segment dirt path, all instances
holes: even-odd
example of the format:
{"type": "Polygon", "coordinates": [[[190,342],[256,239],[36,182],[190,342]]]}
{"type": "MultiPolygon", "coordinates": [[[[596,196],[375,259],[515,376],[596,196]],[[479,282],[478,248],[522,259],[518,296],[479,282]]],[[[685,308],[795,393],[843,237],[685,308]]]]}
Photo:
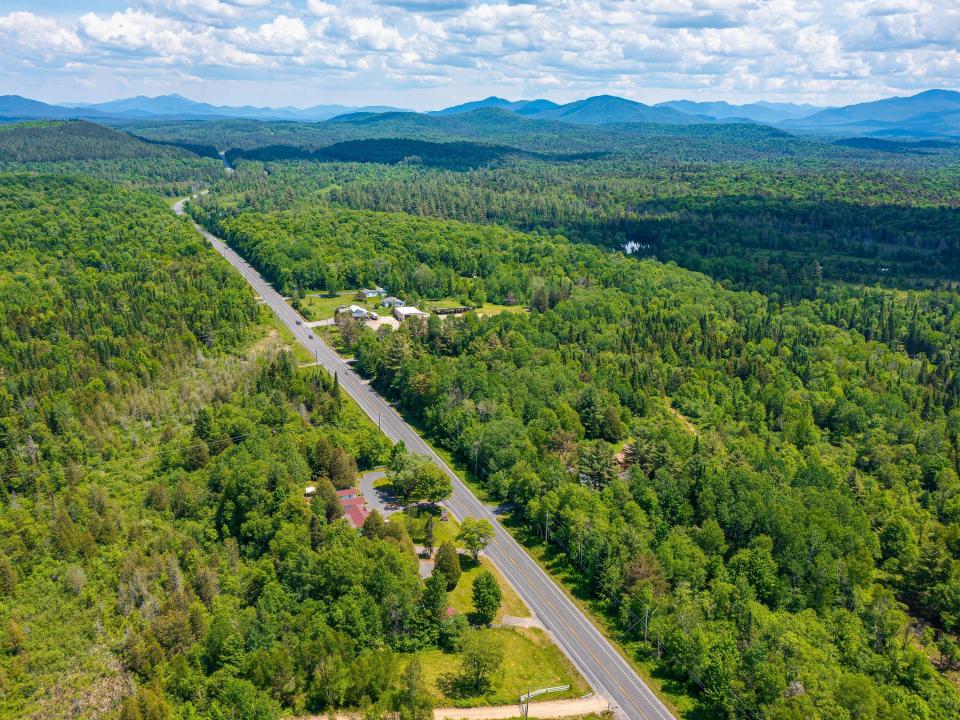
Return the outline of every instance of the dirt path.
{"type": "Polygon", "coordinates": [[[672,405],[672,401],[668,399],[666,404],[668,410],[689,432],[695,436],[699,436],[699,431],[688,418],[672,405]]]}
{"type": "MultiPolygon", "coordinates": [[[[529,703],[529,718],[544,720],[579,717],[591,714],[601,714],[608,711],[609,705],[607,701],[595,695],[583,698],[529,703]]],[[[434,720],[504,720],[521,717],[519,705],[503,705],[468,708],[438,708],[434,710],[434,720]]],[[[359,720],[360,715],[353,713],[339,713],[334,715],[315,715],[294,717],[287,720],[359,720]]]]}
{"type": "Polygon", "coordinates": [[[545,626],[535,617],[520,617],[509,615],[503,615],[500,622],[494,625],[502,627],[524,627],[529,628],[534,627],[546,630],[545,626]]]}
{"type": "MultiPolygon", "coordinates": [[[[567,700],[535,702],[529,704],[529,718],[548,719],[566,718],[603,713],[608,710],[608,702],[595,695],[584,698],[567,700]]],[[[503,720],[520,717],[520,707],[514,705],[471,708],[439,708],[434,710],[434,720],[503,720]]]]}

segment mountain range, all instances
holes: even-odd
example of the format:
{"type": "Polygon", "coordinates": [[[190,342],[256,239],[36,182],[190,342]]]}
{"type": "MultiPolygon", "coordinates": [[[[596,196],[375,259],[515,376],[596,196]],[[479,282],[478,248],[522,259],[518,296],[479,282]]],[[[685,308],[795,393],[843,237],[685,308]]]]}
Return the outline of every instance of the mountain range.
{"type": "Polygon", "coordinates": [[[743,105],[734,105],[723,101],[711,102],[698,102],[683,100],[660,103],[655,107],[667,107],[692,116],[711,120],[750,121],[769,124],[775,124],[791,119],[805,118],[825,108],[808,104],[774,103],[762,101],[743,105]]]}
{"type": "Polygon", "coordinates": [[[909,136],[960,135],[960,92],[936,89],[905,97],[894,97],[872,102],[860,103],[842,107],[825,109],[806,117],[787,120],[780,124],[786,129],[832,134],[880,136],[909,136]]]}
{"type": "Polygon", "coordinates": [[[370,112],[402,111],[402,109],[388,106],[374,106],[358,107],[335,104],[314,106],[306,108],[287,107],[275,108],[246,105],[237,107],[213,105],[194,101],[177,94],[154,97],[140,96],[93,104],[75,104],[62,106],[85,114],[91,112],[129,119],[147,119],[174,116],[181,118],[195,117],[199,118],[226,117],[268,120],[321,121],[344,114],[363,111],[370,112]]]}
{"type": "Polygon", "coordinates": [[[758,102],[737,106],[724,102],[699,102],[680,100],[650,105],[610,95],[602,95],[562,104],[543,99],[513,101],[494,96],[421,114],[399,108],[384,106],[355,107],[332,104],[302,108],[289,107],[219,106],[193,101],[176,94],[150,98],[141,96],[94,104],[52,105],[14,95],[0,96],[0,119],[64,119],[77,118],[103,121],[245,118],[249,119],[321,122],[345,116],[353,118],[384,113],[406,113],[410,115],[448,117],[492,110],[506,112],[522,118],[585,125],[636,123],[679,125],[740,122],[772,125],[791,132],[827,135],[903,138],[960,137],[960,91],[930,90],[908,97],[896,97],[841,107],[825,108],[804,104],[758,102]]]}

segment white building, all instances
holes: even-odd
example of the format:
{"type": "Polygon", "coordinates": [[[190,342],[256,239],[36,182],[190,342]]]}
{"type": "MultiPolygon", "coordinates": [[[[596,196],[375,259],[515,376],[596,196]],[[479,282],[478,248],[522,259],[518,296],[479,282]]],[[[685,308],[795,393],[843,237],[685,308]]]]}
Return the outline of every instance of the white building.
{"type": "Polygon", "coordinates": [[[399,307],[394,307],[393,312],[396,319],[401,322],[412,317],[424,317],[428,316],[428,313],[424,312],[413,306],[401,306],[399,307]]]}
{"type": "Polygon", "coordinates": [[[355,305],[350,305],[348,309],[351,315],[355,319],[367,319],[369,316],[369,311],[361,306],[355,305]]]}

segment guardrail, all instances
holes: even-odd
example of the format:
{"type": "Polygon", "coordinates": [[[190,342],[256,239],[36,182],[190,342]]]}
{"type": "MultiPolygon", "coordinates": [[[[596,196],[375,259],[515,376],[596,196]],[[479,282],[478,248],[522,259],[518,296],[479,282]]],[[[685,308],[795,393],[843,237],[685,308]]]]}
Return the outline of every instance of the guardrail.
{"type": "Polygon", "coordinates": [[[569,690],[571,686],[567,684],[565,685],[540,689],[521,695],[519,699],[519,704],[524,718],[528,718],[529,705],[529,701],[533,698],[546,694],[554,692],[563,692],[569,690]]]}

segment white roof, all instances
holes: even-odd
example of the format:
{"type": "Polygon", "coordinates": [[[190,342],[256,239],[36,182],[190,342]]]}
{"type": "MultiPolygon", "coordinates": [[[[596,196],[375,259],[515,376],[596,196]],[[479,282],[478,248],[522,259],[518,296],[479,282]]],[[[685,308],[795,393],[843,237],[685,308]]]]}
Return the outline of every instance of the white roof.
{"type": "Polygon", "coordinates": [[[427,315],[428,313],[424,312],[413,306],[401,306],[395,308],[395,312],[402,315],[407,315],[411,316],[418,315],[427,315]]]}
{"type": "Polygon", "coordinates": [[[351,313],[361,313],[365,314],[368,312],[367,309],[360,306],[354,305],[350,305],[349,309],[351,313]]]}

